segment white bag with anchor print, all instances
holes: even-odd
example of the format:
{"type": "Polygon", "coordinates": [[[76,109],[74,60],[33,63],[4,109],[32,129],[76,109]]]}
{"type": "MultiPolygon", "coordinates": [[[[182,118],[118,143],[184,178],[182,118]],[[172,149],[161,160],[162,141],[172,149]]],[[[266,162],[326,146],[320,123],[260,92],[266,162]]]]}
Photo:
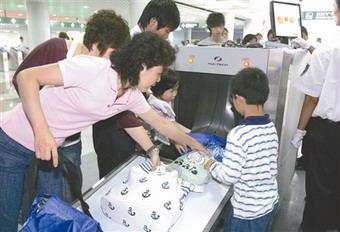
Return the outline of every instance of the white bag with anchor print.
{"type": "Polygon", "coordinates": [[[151,231],[168,231],[176,222],[180,216],[183,208],[183,202],[189,191],[188,189],[182,189],[178,179],[177,171],[167,172],[163,165],[155,171],[151,171],[151,163],[144,163],[139,165],[133,166],[130,170],[128,180],[123,181],[119,184],[113,186],[111,190],[101,198],[101,207],[104,215],[117,223],[124,225],[128,230],[153,232],[151,231]]]}

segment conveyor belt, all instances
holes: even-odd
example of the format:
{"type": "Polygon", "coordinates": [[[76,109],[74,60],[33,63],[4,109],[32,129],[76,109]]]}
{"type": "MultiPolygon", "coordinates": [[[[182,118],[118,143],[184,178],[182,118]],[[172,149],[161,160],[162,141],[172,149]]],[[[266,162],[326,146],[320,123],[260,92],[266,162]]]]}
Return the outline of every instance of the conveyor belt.
{"type": "MultiPolygon", "coordinates": [[[[183,212],[180,218],[171,230],[172,231],[181,231],[185,232],[190,231],[209,231],[214,224],[231,195],[229,188],[212,180],[206,187],[204,193],[189,193],[185,203],[183,212]]],[[[104,216],[100,208],[100,199],[112,186],[126,178],[126,177],[130,168],[131,167],[146,160],[143,157],[134,155],[130,159],[117,169],[109,174],[98,182],[93,188],[84,194],[85,201],[89,204],[91,213],[94,218],[99,221],[104,231],[126,231],[125,227],[114,222],[104,216]]],[[[79,204],[76,204],[79,210],[79,204]]]]}

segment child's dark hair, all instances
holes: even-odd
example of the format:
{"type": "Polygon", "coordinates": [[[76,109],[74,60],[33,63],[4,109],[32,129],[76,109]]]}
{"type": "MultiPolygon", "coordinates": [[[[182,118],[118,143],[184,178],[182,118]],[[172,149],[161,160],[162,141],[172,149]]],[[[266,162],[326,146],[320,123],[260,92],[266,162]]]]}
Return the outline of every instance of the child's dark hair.
{"type": "Polygon", "coordinates": [[[269,94],[269,90],[268,79],[265,73],[261,70],[257,68],[245,68],[236,74],[236,75],[232,82],[231,87],[231,92],[232,96],[238,95],[245,98],[247,104],[256,105],[263,105],[267,99],[269,94]]]}
{"type": "Polygon", "coordinates": [[[179,78],[178,74],[174,71],[170,69],[169,69],[167,73],[166,74],[161,76],[161,80],[156,85],[151,87],[152,92],[154,96],[159,97],[166,91],[169,89],[172,89],[176,87],[179,83],[179,78]]]}
{"type": "Polygon", "coordinates": [[[112,54],[110,59],[113,65],[112,64],[113,69],[117,71],[120,76],[123,85],[129,83],[130,86],[137,86],[139,82],[139,74],[142,69],[145,65],[147,69],[156,66],[163,66],[163,72],[166,72],[168,67],[174,62],[175,58],[175,50],[171,46],[168,41],[163,39],[156,34],[151,32],[144,32],[135,35],[130,42],[117,51],[112,54]]]}
{"type": "Polygon", "coordinates": [[[100,10],[91,16],[88,21],[86,25],[85,32],[83,40],[84,45],[90,50],[91,50],[93,44],[97,43],[98,50],[100,51],[100,55],[103,55],[108,48],[118,48],[122,46],[127,40],[130,40],[130,35],[129,28],[126,21],[122,17],[118,15],[112,10],[100,10]]]}
{"type": "Polygon", "coordinates": [[[248,43],[252,40],[255,39],[256,42],[256,36],[253,34],[248,34],[243,38],[242,42],[242,46],[243,44],[244,46],[248,44],[246,43],[248,43]]]}
{"type": "Polygon", "coordinates": [[[162,29],[160,28],[168,27],[173,31],[179,26],[180,20],[180,14],[175,2],[176,1],[170,0],[151,0],[144,9],[141,16],[140,17],[138,23],[142,28],[146,28],[151,19],[154,18],[157,20],[158,24],[157,30],[162,29]]]}

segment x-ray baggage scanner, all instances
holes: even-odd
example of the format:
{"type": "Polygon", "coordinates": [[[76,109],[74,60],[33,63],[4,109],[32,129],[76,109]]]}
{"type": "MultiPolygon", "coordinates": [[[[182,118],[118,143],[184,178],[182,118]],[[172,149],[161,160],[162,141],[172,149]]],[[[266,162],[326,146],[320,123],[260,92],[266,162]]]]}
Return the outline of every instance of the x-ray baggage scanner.
{"type": "MultiPolygon", "coordinates": [[[[175,104],[176,119],[180,123],[195,131],[199,131],[215,133],[221,136],[225,137],[235,124],[240,120],[240,116],[231,109],[231,103],[229,99],[231,82],[237,72],[246,67],[256,67],[264,71],[268,75],[270,92],[268,99],[264,106],[265,112],[268,113],[275,124],[280,140],[281,147],[284,139],[284,146],[289,146],[288,138],[282,138],[282,127],[296,128],[296,124],[292,125],[286,117],[284,121],[284,113],[287,95],[287,87],[290,64],[292,63],[293,53],[283,49],[241,48],[205,47],[181,47],[177,55],[175,69],[180,74],[180,85],[175,104]]],[[[294,168],[291,159],[295,160],[296,154],[287,158],[287,154],[283,154],[280,146],[278,166],[279,170],[278,176],[279,190],[281,196],[288,187],[294,168]]],[[[298,113],[293,117],[298,118],[298,113]]]]}

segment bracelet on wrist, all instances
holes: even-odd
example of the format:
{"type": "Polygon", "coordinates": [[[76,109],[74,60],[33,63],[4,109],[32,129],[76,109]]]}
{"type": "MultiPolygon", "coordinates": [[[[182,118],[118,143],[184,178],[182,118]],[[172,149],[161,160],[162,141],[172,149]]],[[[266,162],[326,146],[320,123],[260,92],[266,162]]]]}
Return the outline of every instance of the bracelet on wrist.
{"type": "Polygon", "coordinates": [[[146,153],[147,156],[151,157],[152,153],[153,154],[156,150],[158,154],[159,152],[158,144],[157,146],[156,144],[154,145],[147,150],[146,153]]]}

